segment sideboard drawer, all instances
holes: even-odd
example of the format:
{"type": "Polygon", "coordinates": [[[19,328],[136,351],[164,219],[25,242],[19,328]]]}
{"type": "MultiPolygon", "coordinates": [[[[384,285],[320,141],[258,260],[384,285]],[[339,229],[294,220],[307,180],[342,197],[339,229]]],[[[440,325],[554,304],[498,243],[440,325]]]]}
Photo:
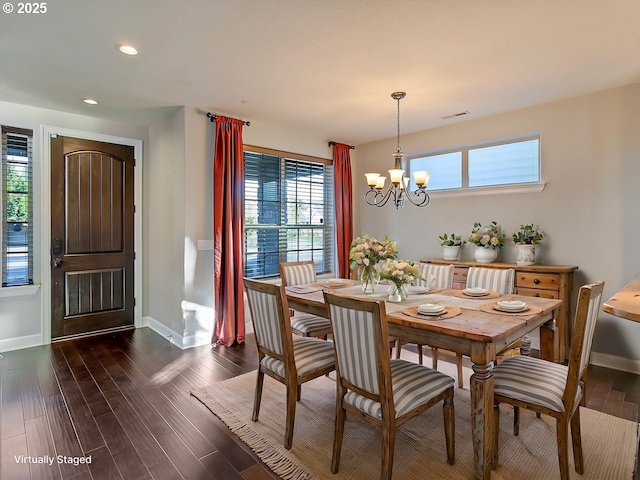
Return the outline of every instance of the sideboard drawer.
{"type": "Polygon", "coordinates": [[[466,286],[466,282],[468,273],[468,268],[466,267],[455,267],[454,270],[453,282],[456,283],[464,283],[466,286]]]}
{"type": "Polygon", "coordinates": [[[528,296],[553,299],[559,299],[560,297],[559,292],[554,290],[533,289],[527,288],[515,288],[515,294],[528,296]]]}
{"type": "Polygon", "coordinates": [[[551,290],[558,291],[560,287],[560,282],[559,275],[553,274],[537,273],[517,272],[516,277],[516,287],[551,290]]]}

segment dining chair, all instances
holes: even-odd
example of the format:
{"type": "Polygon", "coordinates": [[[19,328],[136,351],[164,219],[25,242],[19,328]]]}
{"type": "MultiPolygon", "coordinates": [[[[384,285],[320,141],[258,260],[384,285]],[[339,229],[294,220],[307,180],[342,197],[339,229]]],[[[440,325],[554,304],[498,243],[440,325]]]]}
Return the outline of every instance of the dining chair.
{"type": "Polygon", "coordinates": [[[504,294],[512,294],[514,290],[515,276],[515,269],[500,269],[476,267],[469,267],[466,282],[466,288],[474,288],[478,287],[504,294]]]}
{"type": "Polygon", "coordinates": [[[247,294],[256,341],[259,361],[252,419],[254,422],[258,421],[264,378],[264,374],[268,375],[286,386],[286,426],[284,446],[287,450],[291,448],[294,429],[296,402],[301,397],[301,384],[331,372],[335,369],[335,354],[332,342],[313,338],[292,335],[286,294],[283,286],[244,278],[244,283],[247,294]]]}
{"type": "Polygon", "coordinates": [[[334,474],[338,472],[347,410],[382,429],[382,451],[381,480],[391,479],[392,474],[396,428],[443,400],[444,425],[447,461],[452,466],[455,458],[454,378],[422,365],[400,359],[390,359],[387,353],[388,343],[388,331],[384,301],[361,300],[324,291],[324,296],[332,325],[336,360],[337,386],[335,428],[331,470],[334,474]]]}
{"type": "MultiPolygon", "coordinates": [[[[515,269],[500,269],[477,267],[469,267],[467,277],[466,288],[482,288],[502,294],[512,294],[514,290],[515,280],[515,269]]],[[[462,354],[456,354],[456,360],[458,376],[458,387],[463,389],[463,358],[462,354]]],[[[437,368],[437,352],[435,358],[434,368],[437,368]]],[[[506,350],[513,348],[517,345],[513,344],[506,348],[506,350]]]]}
{"type": "MultiPolygon", "coordinates": [[[[282,285],[286,287],[290,286],[305,285],[315,283],[317,279],[314,261],[283,262],[279,262],[279,268],[282,285]]],[[[327,335],[331,333],[330,323],[328,319],[312,314],[293,311],[292,310],[291,321],[292,332],[298,335],[309,337],[321,337],[326,339],[327,335]]]]}
{"type": "MultiPolygon", "coordinates": [[[[420,275],[424,280],[417,279],[414,285],[425,287],[444,288],[451,289],[453,285],[454,271],[454,265],[437,265],[418,262],[420,275]]],[[[437,370],[438,354],[438,349],[431,346],[432,360],[432,368],[437,370]]],[[[400,358],[402,345],[409,343],[398,339],[396,342],[396,358],[400,358]]],[[[418,362],[423,365],[423,344],[417,344],[418,362]]]]}
{"type": "Polygon", "coordinates": [[[494,419],[495,431],[493,451],[492,467],[497,467],[498,457],[499,403],[507,403],[514,406],[514,436],[519,434],[520,407],[556,418],[556,434],[560,475],[561,480],[569,480],[568,441],[569,427],[570,425],[574,460],[576,473],[583,474],[584,468],[580,426],[580,407],[585,405],[585,385],[594,331],[601,303],[604,282],[600,281],[595,283],[582,286],[579,291],[568,366],[537,358],[525,356],[518,356],[506,359],[493,369],[494,381],[494,419]]]}

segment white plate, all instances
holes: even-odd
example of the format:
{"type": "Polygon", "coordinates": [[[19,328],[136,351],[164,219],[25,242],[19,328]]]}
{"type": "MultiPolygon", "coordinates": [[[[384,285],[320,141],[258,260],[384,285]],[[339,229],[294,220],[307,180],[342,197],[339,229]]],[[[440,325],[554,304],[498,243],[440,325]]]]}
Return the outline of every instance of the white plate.
{"type": "Polygon", "coordinates": [[[423,304],[418,306],[418,312],[422,314],[440,314],[444,312],[445,311],[445,307],[441,305],[433,304],[423,304]]]}
{"type": "Polygon", "coordinates": [[[475,287],[477,288],[467,288],[463,290],[463,293],[470,296],[484,296],[488,295],[488,291],[486,289],[475,287]]]}
{"type": "Polygon", "coordinates": [[[428,292],[430,290],[428,287],[420,286],[408,286],[407,289],[409,294],[420,294],[428,292]]]}
{"type": "Polygon", "coordinates": [[[513,302],[497,302],[495,306],[496,309],[500,311],[512,313],[516,313],[521,312],[527,309],[528,305],[527,304],[523,302],[517,302],[521,304],[522,305],[516,306],[504,306],[500,304],[507,303],[515,303],[513,302]]]}
{"type": "Polygon", "coordinates": [[[505,309],[514,309],[518,310],[521,309],[526,308],[527,304],[525,302],[519,301],[499,301],[497,302],[496,303],[498,307],[505,309]]]}
{"type": "Polygon", "coordinates": [[[428,316],[436,316],[444,314],[446,312],[446,308],[445,310],[444,307],[442,311],[434,312],[426,312],[418,310],[418,314],[428,316]]]}
{"type": "Polygon", "coordinates": [[[339,283],[337,282],[330,283],[328,282],[324,282],[323,285],[324,287],[331,288],[336,288],[340,287],[345,286],[347,282],[345,281],[343,281],[339,283]]]}

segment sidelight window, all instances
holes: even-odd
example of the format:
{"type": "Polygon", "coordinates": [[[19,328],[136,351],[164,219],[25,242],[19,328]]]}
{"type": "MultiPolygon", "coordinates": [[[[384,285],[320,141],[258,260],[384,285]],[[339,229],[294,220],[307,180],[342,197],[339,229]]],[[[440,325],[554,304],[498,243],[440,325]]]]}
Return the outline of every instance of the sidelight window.
{"type": "Polygon", "coordinates": [[[33,169],[32,142],[33,132],[28,130],[2,126],[2,167],[1,174],[2,188],[1,195],[2,223],[0,227],[2,234],[2,286],[6,287],[33,284],[33,169]]]}

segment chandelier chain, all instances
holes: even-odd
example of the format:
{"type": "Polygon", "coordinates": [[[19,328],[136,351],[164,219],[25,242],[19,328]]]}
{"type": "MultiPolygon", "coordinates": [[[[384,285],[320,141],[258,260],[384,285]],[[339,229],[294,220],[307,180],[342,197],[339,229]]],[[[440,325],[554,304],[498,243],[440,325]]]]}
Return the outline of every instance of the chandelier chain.
{"type": "Polygon", "coordinates": [[[401,152],[400,141],[399,143],[400,131],[400,98],[398,98],[397,101],[397,147],[396,152],[401,152]]]}

